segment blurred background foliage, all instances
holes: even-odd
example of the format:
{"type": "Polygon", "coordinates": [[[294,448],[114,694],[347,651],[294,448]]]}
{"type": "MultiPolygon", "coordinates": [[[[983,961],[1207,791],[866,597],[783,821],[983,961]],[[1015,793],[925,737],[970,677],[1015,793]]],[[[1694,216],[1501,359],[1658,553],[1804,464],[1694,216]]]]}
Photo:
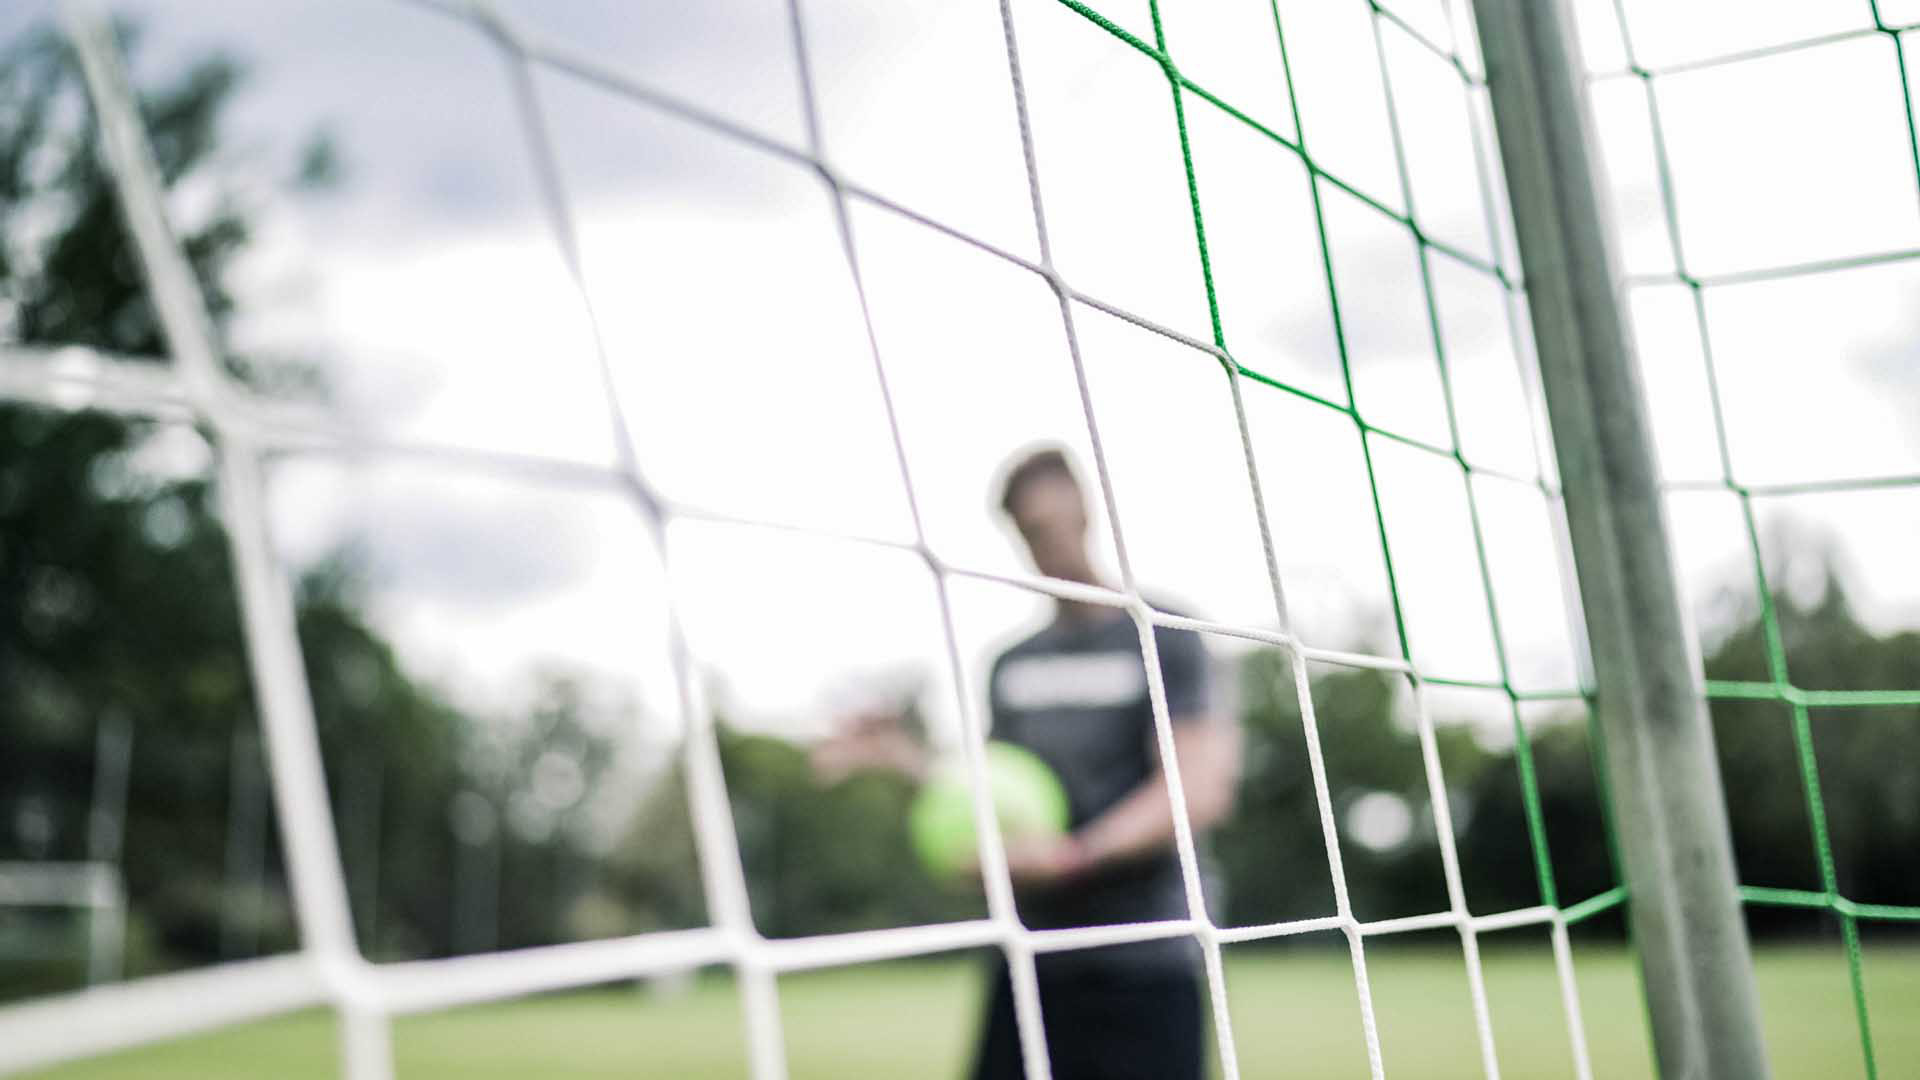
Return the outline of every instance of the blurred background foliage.
{"type": "MultiPolygon", "coordinates": [[[[6,403],[0,406],[0,860],[83,860],[99,724],[122,717],[134,733],[122,869],[130,901],[130,975],[291,948],[297,936],[261,768],[254,698],[205,437],[173,426],[6,403]],[[256,825],[236,839],[235,816],[250,813],[256,825]]],[[[347,550],[298,581],[298,624],[356,919],[369,954],[387,960],[698,925],[707,919],[683,776],[671,763],[654,770],[645,794],[612,837],[585,825],[587,796],[615,764],[618,739],[591,717],[596,690],[568,671],[546,672],[533,705],[510,716],[480,715],[406,670],[365,612],[353,553],[347,550]]],[[[0,338],[21,345],[85,344],[136,357],[166,353],[92,140],[75,67],[53,33],[20,38],[0,60],[0,204],[0,338]]],[[[898,777],[862,774],[825,789],[809,775],[803,746],[721,725],[720,750],[759,928],[777,937],[975,916],[980,899],[925,879],[908,851],[903,820],[912,789],[898,777]]],[[[1330,881],[1290,666],[1278,652],[1253,652],[1237,665],[1247,766],[1235,816],[1213,835],[1210,891],[1224,920],[1243,925],[1330,913],[1330,881]]],[[[1337,816],[1366,796],[1392,795],[1415,820],[1398,843],[1342,851],[1356,909],[1365,917],[1446,908],[1418,743],[1402,686],[1377,671],[1325,669],[1310,682],[1337,816]]],[[[1920,904],[1920,781],[1909,752],[1920,711],[1910,707],[1812,717],[1842,891],[1879,902],[1920,904]]],[[[1742,878],[1748,883],[1819,888],[1804,794],[1787,710],[1771,702],[1727,702],[1713,708],[1742,878]]],[[[1438,734],[1471,909],[1486,913],[1542,903],[1513,752],[1440,715],[1438,734]]],[[[1560,903],[1573,903],[1615,884],[1583,709],[1529,713],[1528,735],[1560,903]]],[[[1877,635],[1857,620],[1833,574],[1816,600],[1777,599],[1801,686],[1908,686],[1920,681],[1920,638],[1877,635]]],[[[237,62],[214,56],[142,94],[141,104],[167,182],[204,177],[223,111],[245,80],[237,62]]],[[[74,985],[82,968],[72,914],[0,910],[0,997],[74,985]]],[[[181,238],[218,320],[233,311],[223,275],[250,233],[242,202],[215,198],[216,209],[181,238]]],[[[1712,635],[1709,678],[1767,679],[1765,636],[1754,610],[1712,635]]],[[[1813,933],[1829,925],[1815,913],[1771,909],[1754,916],[1764,933],[1813,933]]],[[[323,389],[310,372],[229,358],[236,372],[323,389]]],[[[287,184],[341,182],[322,143],[287,184]]]]}

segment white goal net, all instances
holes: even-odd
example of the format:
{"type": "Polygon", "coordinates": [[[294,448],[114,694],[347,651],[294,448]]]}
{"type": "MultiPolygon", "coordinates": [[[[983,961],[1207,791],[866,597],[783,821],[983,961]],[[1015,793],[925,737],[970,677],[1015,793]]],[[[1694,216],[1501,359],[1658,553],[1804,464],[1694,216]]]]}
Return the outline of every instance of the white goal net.
{"type": "MultiPolygon", "coordinates": [[[[320,1005],[339,1017],[346,1076],[391,1076],[396,1017],[718,965],[734,972],[753,1076],[788,1075],[779,978],[795,972],[966,950],[1001,950],[1011,974],[1028,1077],[1050,1076],[1035,956],[1161,938],[1192,939],[1202,955],[1213,1052],[1225,1077],[1242,1076],[1224,948],[1305,934],[1341,939],[1353,994],[1370,1075],[1388,1071],[1369,973],[1370,948],[1394,934],[1457,934],[1478,1057],[1488,1077],[1501,1071],[1480,949],[1483,935],[1531,927],[1549,947],[1573,1075],[1591,1075],[1568,927],[1618,906],[1620,891],[1558,895],[1532,773],[1520,768],[1529,833],[1506,856],[1544,878],[1541,903],[1489,911],[1470,894],[1454,830],[1469,812],[1443,765],[1441,712],[1470,696],[1492,719],[1474,737],[1527,751],[1527,719],[1550,707],[1584,711],[1576,614],[1563,571],[1557,502],[1471,18],[1458,4],[1139,5],[1122,13],[1062,0],[1000,0],[942,41],[996,81],[975,108],[852,97],[829,65],[891,49],[935,56],[930,31],[843,41],[814,35],[818,3],[773,5],[742,50],[777,42],[793,111],[762,108],[750,86],[699,97],[698,58],[658,84],[528,9],[430,0],[394,8],[485,44],[501,66],[485,75],[506,100],[562,283],[551,295],[469,292],[458,318],[528,322],[529,375],[493,388],[508,399],[552,376],[606,417],[605,446],[581,457],[432,430],[383,428],[262,395],[237,374],[175,220],[192,208],[157,165],[119,36],[95,4],[64,5],[60,23],[82,70],[104,160],[168,354],[160,365],[83,347],[0,345],[0,396],[16,404],[194,425],[208,435],[299,944],[296,951],[0,1004],[0,1071],[23,1070],[320,1005]],[[734,609],[668,610],[662,656],[708,925],[430,959],[375,961],[348,877],[297,623],[295,574],[273,532],[272,463],[292,454],[477,473],[620,499],[671,574],[703,556],[700,528],[749,530],[767,541],[885,553],[931,583],[937,720],[972,781],[986,913],[980,919],[775,937],[757,926],[705,664],[768,593],[734,609]],[[987,716],[975,689],[982,641],[957,596],[986,587],[1027,600],[1065,599],[1124,611],[1139,632],[1189,919],[1042,931],[1023,927],[984,783],[987,716]],[[1193,630],[1233,651],[1272,651],[1295,699],[1332,906],[1310,917],[1237,924],[1216,917],[1204,841],[1189,824],[1154,629],[1193,630]],[[1023,403],[1045,398],[1060,438],[1084,454],[1117,585],[1110,588],[1042,578],[1007,560],[978,497],[988,465],[1035,434],[1023,403]],[[1314,680],[1342,670],[1385,673],[1418,753],[1419,802],[1343,800],[1328,773],[1314,680]],[[580,198],[562,147],[645,140],[670,129],[661,157],[690,176],[617,231],[580,198]],[[761,162],[811,183],[836,262],[799,268],[835,281],[811,293],[756,262],[791,237],[727,201],[761,162]],[[1356,910],[1345,856],[1401,843],[1407,821],[1431,831],[1445,906],[1411,913],[1356,910]],[[589,93],[645,118],[639,136],[595,130],[554,100],[589,93]],[[690,420],[673,414],[730,379],[771,388],[690,420]],[[966,201],[932,143],[977,168],[995,197],[966,201]],[[649,264],[704,223],[707,263],[649,264]],[[835,102],[888,136],[836,145],[835,102]],[[1198,598],[1205,618],[1172,613],[1148,599],[1164,584],[1198,598]],[[833,342],[812,340],[811,305],[844,302],[833,342]],[[1035,348],[1018,362],[979,346],[994,329],[1035,348]],[[1313,125],[1335,101],[1365,122],[1313,125]],[[1364,567],[1344,582],[1322,570],[1353,555],[1364,567]],[[1375,66],[1358,80],[1343,47],[1375,66]],[[545,318],[586,328],[547,335],[545,318]]],[[[316,40],[306,61],[351,84],[358,42],[316,40]]],[[[74,902],[114,907],[106,869],[74,870],[74,902]]],[[[0,874],[0,903],[35,880],[0,874]]]]}

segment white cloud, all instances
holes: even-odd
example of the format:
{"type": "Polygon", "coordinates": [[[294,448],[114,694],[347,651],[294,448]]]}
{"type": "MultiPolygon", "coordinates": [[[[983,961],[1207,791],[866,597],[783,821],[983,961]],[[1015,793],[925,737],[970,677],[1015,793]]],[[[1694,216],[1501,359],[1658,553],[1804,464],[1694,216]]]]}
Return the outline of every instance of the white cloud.
{"type": "MultiPolygon", "coordinates": [[[[612,451],[590,332],[547,227],[499,58],[459,24],[381,5],[365,18],[322,5],[266,14],[223,5],[155,15],[157,60],[219,39],[249,55],[257,72],[232,141],[269,149],[330,125],[352,169],[332,201],[277,208],[245,277],[249,340],[317,351],[362,420],[398,436],[604,462],[612,451]]],[[[590,291],[647,476],[672,496],[744,515],[907,540],[912,527],[865,334],[823,186],[809,171],[558,74],[538,77],[580,230],[590,291]]],[[[558,497],[526,511],[521,497],[415,474],[404,482],[287,481],[282,530],[321,543],[359,530],[391,559],[380,609],[410,657],[452,679],[493,686],[533,661],[571,660],[664,684],[660,565],[632,508],[558,497]]],[[[1037,276],[858,203],[853,228],[923,523],[941,557],[994,571],[1024,570],[990,505],[993,474],[1014,448],[1046,438],[1091,455],[1057,303],[1037,276]]],[[[1711,270],[1911,243],[1914,180],[1883,42],[1782,60],[1750,77],[1702,73],[1676,81],[1668,121],[1689,255],[1711,270]]],[[[1157,66],[1056,3],[1016,4],[1048,220],[1060,269],[1077,286],[1205,341],[1212,337],[1168,88],[1157,66]]],[[[807,8],[830,155],[846,175],[1019,253],[1037,254],[1003,50],[991,11],[950,4],[807,8]]],[[[862,674],[917,666],[950,681],[925,571],[909,555],[720,526],[677,524],[669,544],[691,638],[744,712],[812,727],[862,674]]],[[[1269,626],[1276,620],[1227,384],[1208,355],[1083,308],[1074,315],[1130,554],[1144,586],[1201,614],[1269,626]]],[[[1710,292],[1708,315],[1739,469],[1779,479],[1915,467],[1905,271],[1888,270],[1710,292]]],[[[1346,402],[1305,177],[1293,155],[1189,95],[1186,105],[1226,340],[1244,365],[1346,402]]],[[[1386,568],[1357,429],[1340,412],[1247,380],[1242,387],[1276,558],[1297,626],[1313,643],[1390,648],[1386,568]]],[[[772,5],[520,6],[544,33],[792,144],[803,138],[783,16],[772,5]]],[[[1358,408],[1368,419],[1444,445],[1449,437],[1420,280],[1404,230],[1348,196],[1324,187],[1358,408]]],[[[1444,675],[1491,677],[1496,665],[1463,484],[1447,461],[1373,439],[1390,555],[1417,657],[1444,675]]],[[[1402,202],[1364,5],[1282,3],[1309,145],[1325,166],[1392,206],[1402,202]]],[[[1522,474],[1532,470],[1532,426],[1499,292],[1444,257],[1431,268],[1468,458],[1522,474]]],[[[1518,681],[1544,689],[1573,677],[1554,542],[1543,504],[1527,487],[1475,484],[1501,625],[1518,681]]],[[[1463,98],[1393,29],[1388,31],[1418,210],[1437,236],[1486,253],[1463,98]]],[[[1719,472],[1690,304],[1647,290],[1634,295],[1664,466],[1675,479],[1719,472]]],[[[1671,269],[1638,87],[1597,89],[1630,270],[1671,269]]],[[[1181,69],[1289,135],[1292,119],[1265,43],[1187,14],[1167,26],[1181,69]]],[[[1805,505],[1834,521],[1887,626],[1913,623],[1910,506],[1890,497],[1805,505]]],[[[969,696],[983,660],[1039,608],[1021,592],[964,582],[953,589],[969,696]]],[[[1739,558],[1676,509],[1680,561],[1700,602],[1739,558]]],[[[1704,30],[1637,11],[1659,56],[1692,56],[1704,30]]],[[[1131,6],[1115,17],[1150,34],[1131,6]]]]}

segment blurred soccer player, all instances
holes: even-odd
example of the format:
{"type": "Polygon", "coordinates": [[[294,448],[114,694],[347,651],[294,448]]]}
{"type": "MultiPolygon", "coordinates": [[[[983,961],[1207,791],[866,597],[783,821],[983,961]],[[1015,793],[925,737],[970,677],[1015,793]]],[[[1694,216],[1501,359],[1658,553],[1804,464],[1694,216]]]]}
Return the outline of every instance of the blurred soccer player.
{"type": "MultiPolygon", "coordinates": [[[[1048,625],[1003,653],[992,666],[989,694],[992,736],[1031,749],[1056,771],[1070,799],[1072,828],[1064,837],[1009,842],[1007,856],[1022,922],[1038,929],[1182,919],[1190,913],[1173,843],[1174,817],[1157,747],[1142,652],[1134,622],[1125,610],[1060,599],[1048,625]]],[[[1195,944],[1185,937],[1043,954],[1036,961],[1049,1057],[1057,1080],[1186,1080],[1203,1076],[1205,1026],[1195,944]]],[[[1197,633],[1156,628],[1155,638],[1190,821],[1198,833],[1229,810],[1240,764],[1238,738],[1231,722],[1211,711],[1206,653],[1197,633]]],[[[1092,563],[1086,496],[1063,451],[1043,448],[1011,464],[999,503],[1017,529],[1040,573],[1066,581],[1102,585],[1092,563]]],[[[815,765],[827,777],[862,767],[890,767],[917,774],[924,766],[922,749],[893,716],[868,713],[816,750],[815,765]]],[[[978,1080],[1023,1076],[1010,979],[1001,958],[995,965],[973,1076],[978,1080]]]]}

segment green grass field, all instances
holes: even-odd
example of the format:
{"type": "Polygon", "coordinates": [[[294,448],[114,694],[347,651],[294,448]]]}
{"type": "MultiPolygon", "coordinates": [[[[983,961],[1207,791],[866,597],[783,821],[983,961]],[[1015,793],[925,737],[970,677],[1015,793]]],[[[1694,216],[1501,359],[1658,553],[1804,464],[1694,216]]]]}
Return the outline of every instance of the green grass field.
{"type": "MultiPolygon", "coordinates": [[[[395,1046],[401,1080],[431,1077],[654,1077],[698,1079],[745,1076],[737,1001],[728,978],[712,974],[677,992],[601,989],[404,1019],[396,1027],[395,1046]]],[[[954,1077],[963,1074],[980,993],[978,965],[962,957],[790,976],[780,984],[793,1080],[857,1077],[954,1077]]],[[[1250,1077],[1341,1078],[1367,1075],[1352,979],[1344,951],[1334,948],[1242,949],[1228,953],[1228,981],[1243,1074],[1250,1077]]],[[[1482,1075],[1459,945],[1428,938],[1414,944],[1376,938],[1368,952],[1387,1072],[1431,1080],[1482,1075]]],[[[46,1080],[213,1080],[232,1077],[315,1078],[333,1076],[332,1016],[313,1011],[45,1071],[46,1080]]],[[[1765,948],[1758,959],[1761,995],[1777,1077],[1861,1077],[1865,1075],[1842,952],[1835,944],[1765,948]]],[[[1543,936],[1507,933],[1485,944],[1484,963],[1502,1075],[1529,1079],[1573,1076],[1558,987],[1543,936]]],[[[1576,964],[1592,1060],[1598,1077],[1646,1077],[1651,1071],[1636,978],[1627,952],[1615,945],[1576,945],[1576,964]]],[[[1881,1077],[1920,1076],[1920,946],[1869,943],[1866,968],[1881,1077]]]]}

